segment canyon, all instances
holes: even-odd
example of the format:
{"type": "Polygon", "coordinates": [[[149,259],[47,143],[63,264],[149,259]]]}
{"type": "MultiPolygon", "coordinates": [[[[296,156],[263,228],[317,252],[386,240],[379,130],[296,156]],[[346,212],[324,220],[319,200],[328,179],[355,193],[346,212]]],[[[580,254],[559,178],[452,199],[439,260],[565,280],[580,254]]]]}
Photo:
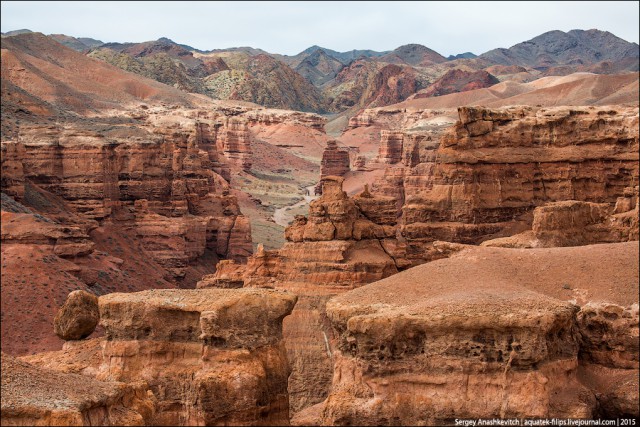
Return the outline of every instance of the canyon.
{"type": "Polygon", "coordinates": [[[609,33],[578,31],[548,33],[531,41],[539,53],[533,61],[522,46],[451,59],[421,45],[405,45],[391,52],[354,51],[351,56],[315,46],[291,58],[250,49],[199,51],[166,39],[142,43],[110,43],[28,32],[2,37],[1,251],[2,255],[2,425],[454,425],[456,419],[499,418],[638,418],[639,142],[638,72],[629,72],[638,52],[609,33]],[[574,47],[544,62],[544,51],[560,41],[574,47]],[[608,48],[607,56],[588,56],[596,38],[608,48]],[[608,60],[610,73],[592,72],[608,60]]]}

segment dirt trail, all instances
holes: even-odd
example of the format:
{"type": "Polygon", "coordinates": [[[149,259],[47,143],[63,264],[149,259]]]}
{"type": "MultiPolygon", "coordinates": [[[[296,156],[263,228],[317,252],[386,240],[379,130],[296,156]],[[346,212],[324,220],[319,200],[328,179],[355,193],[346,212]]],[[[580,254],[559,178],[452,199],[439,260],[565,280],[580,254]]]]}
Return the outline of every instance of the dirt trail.
{"type": "Polygon", "coordinates": [[[311,185],[313,186],[306,187],[306,194],[302,200],[292,205],[286,206],[275,210],[273,215],[273,219],[275,223],[281,226],[286,227],[293,221],[295,214],[291,213],[293,211],[298,208],[302,207],[308,204],[312,201],[316,199],[318,196],[313,195],[315,190],[315,185],[311,185]]]}

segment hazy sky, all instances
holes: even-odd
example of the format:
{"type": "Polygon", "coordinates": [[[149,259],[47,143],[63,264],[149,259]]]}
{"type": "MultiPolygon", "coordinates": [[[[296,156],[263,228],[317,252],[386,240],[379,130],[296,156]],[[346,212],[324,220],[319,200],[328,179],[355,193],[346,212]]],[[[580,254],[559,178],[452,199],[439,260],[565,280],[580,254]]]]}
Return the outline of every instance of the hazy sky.
{"type": "Polygon", "coordinates": [[[302,1],[280,2],[89,2],[1,1],[1,32],[26,28],[47,34],[61,33],[77,37],[92,37],[106,42],[147,41],[163,37],[204,50],[242,46],[257,47],[273,53],[293,55],[315,44],[338,51],[357,49],[391,50],[403,44],[414,43],[422,44],[446,56],[469,51],[479,54],[498,47],[506,48],[551,30],[592,29],[606,30],[628,41],[637,43],[639,38],[639,1],[531,2],[314,2],[302,1]]]}

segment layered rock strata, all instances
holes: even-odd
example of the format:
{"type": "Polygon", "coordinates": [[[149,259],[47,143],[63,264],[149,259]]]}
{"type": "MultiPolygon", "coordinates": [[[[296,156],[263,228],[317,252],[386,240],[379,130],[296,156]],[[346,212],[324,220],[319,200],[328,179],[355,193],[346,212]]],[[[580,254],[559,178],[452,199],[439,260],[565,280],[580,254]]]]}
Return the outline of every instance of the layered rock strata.
{"type": "Polygon", "coordinates": [[[72,210],[84,217],[102,222],[114,221],[128,225],[150,255],[178,278],[208,250],[216,255],[241,260],[252,252],[249,223],[241,216],[237,202],[224,178],[212,170],[219,166],[218,158],[203,127],[180,129],[165,127],[154,128],[155,134],[124,128],[118,131],[131,134],[126,138],[108,137],[93,130],[69,126],[63,129],[32,128],[18,141],[2,142],[3,190],[20,200],[24,193],[24,185],[31,183],[62,198],[72,210]],[[203,144],[202,148],[197,144],[199,139],[203,144]]]}
{"type": "Polygon", "coordinates": [[[597,243],[620,242],[638,240],[638,221],[637,186],[635,190],[630,188],[624,191],[631,196],[635,191],[635,197],[619,197],[615,206],[605,203],[598,203],[571,201],[554,202],[535,208],[533,214],[532,229],[512,236],[484,241],[480,245],[499,247],[520,247],[524,248],[576,246],[597,243]]]}
{"type": "Polygon", "coordinates": [[[459,122],[440,137],[438,148],[415,163],[408,163],[402,168],[391,169],[373,187],[374,193],[395,197],[402,210],[399,234],[408,243],[393,255],[396,260],[403,259],[413,264],[431,256],[430,242],[441,240],[475,244],[494,236],[509,234],[517,220],[531,214],[534,208],[550,203],[572,200],[582,202],[605,203],[613,207],[638,180],[638,109],[625,107],[568,107],[547,108],[515,107],[496,109],[461,107],[459,111],[459,122]]]}
{"type": "Polygon", "coordinates": [[[342,176],[350,171],[350,163],[349,152],[343,149],[340,149],[336,140],[331,140],[327,142],[327,146],[323,152],[321,164],[321,173],[320,180],[315,190],[316,194],[322,194],[323,184],[327,177],[332,176],[342,176]]]}
{"type": "Polygon", "coordinates": [[[242,283],[248,286],[274,285],[281,281],[311,283],[321,285],[352,287],[386,277],[397,272],[397,267],[387,252],[386,246],[391,245],[395,235],[396,210],[394,199],[379,196],[375,198],[367,189],[350,199],[342,189],[343,177],[328,176],[324,180],[322,196],[310,203],[309,217],[298,216],[292,225],[285,230],[286,243],[280,250],[259,250],[245,265],[226,263],[215,274],[206,276],[198,283],[198,287],[237,287],[242,283]]]}
{"type": "Polygon", "coordinates": [[[469,247],[445,260],[434,261],[334,298],[327,303],[327,312],[338,339],[338,350],[334,351],[334,374],[331,393],[320,409],[310,409],[307,420],[324,425],[432,425],[453,424],[456,418],[592,418],[601,415],[613,416],[615,408],[629,418],[638,413],[628,405],[638,389],[637,370],[637,244],[624,243],[575,248],[528,250],[476,248],[469,247]],[[614,266],[603,269],[601,263],[613,255],[627,269],[620,271],[614,266]],[[576,292],[592,301],[580,307],[568,302],[576,292]],[[605,385],[602,377],[607,372],[626,381],[605,385]],[[607,291],[614,269],[618,288],[614,293],[607,291]],[[583,269],[564,269],[567,256],[583,269]],[[535,269],[537,281],[529,280],[535,269]],[[571,283],[569,289],[556,283],[571,283]]]}
{"type": "Polygon", "coordinates": [[[402,131],[381,130],[381,138],[378,156],[378,161],[384,163],[395,164],[401,161],[403,148],[403,135],[402,131]]]}
{"type": "Polygon", "coordinates": [[[352,288],[393,274],[398,271],[393,259],[387,254],[386,246],[393,238],[395,232],[396,210],[394,200],[386,197],[374,197],[366,190],[350,199],[342,189],[343,177],[326,177],[322,196],[311,203],[309,218],[299,217],[286,231],[287,242],[280,250],[265,250],[261,248],[244,265],[229,261],[222,262],[215,274],[206,276],[197,284],[198,288],[273,287],[292,291],[299,296],[299,301],[291,316],[285,320],[283,333],[287,342],[287,352],[292,365],[289,387],[292,414],[322,401],[328,394],[331,378],[333,339],[324,308],[328,298],[352,288]]]}
{"type": "Polygon", "coordinates": [[[247,120],[237,117],[231,117],[226,120],[225,129],[220,140],[222,151],[229,162],[238,166],[245,171],[251,170],[252,163],[251,156],[252,152],[251,147],[251,134],[249,131],[247,120]]]}
{"type": "Polygon", "coordinates": [[[247,289],[230,290],[216,289],[196,290],[156,290],[130,294],[108,294],[99,299],[101,324],[105,328],[106,341],[103,348],[103,363],[98,370],[97,378],[104,380],[130,382],[145,380],[157,399],[157,409],[150,423],[155,425],[287,425],[289,421],[287,386],[289,366],[282,336],[282,319],[292,311],[297,299],[292,294],[269,290],[247,289]]]}

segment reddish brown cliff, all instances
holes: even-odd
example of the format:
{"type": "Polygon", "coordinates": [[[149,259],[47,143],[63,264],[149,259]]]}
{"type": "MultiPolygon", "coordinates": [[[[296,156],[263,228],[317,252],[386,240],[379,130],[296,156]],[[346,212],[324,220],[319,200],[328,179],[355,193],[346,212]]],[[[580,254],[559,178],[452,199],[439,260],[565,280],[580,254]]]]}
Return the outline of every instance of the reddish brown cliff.
{"type": "Polygon", "coordinates": [[[549,249],[521,249],[467,248],[448,259],[429,263],[334,298],[327,305],[327,312],[338,337],[338,350],[334,351],[334,377],[330,395],[319,409],[307,411],[307,422],[328,425],[365,424],[435,425],[453,423],[455,418],[565,417],[591,419],[616,413],[629,417],[638,416],[629,401],[638,395],[637,364],[637,333],[638,249],[635,242],[575,248],[549,249]],[[592,303],[580,298],[581,309],[567,301],[580,294],[592,303]],[[602,377],[608,373],[621,381],[605,384],[602,377]],[[582,266],[579,270],[565,268],[567,259],[582,266]],[[616,277],[617,289],[613,292],[609,289],[612,274],[616,277]],[[616,263],[606,267],[600,265],[613,257],[616,263]]]}
{"type": "Polygon", "coordinates": [[[103,351],[103,362],[97,373],[98,379],[130,383],[142,380],[147,382],[158,402],[151,425],[220,425],[237,424],[260,425],[288,425],[288,409],[287,378],[290,373],[282,336],[282,319],[290,313],[296,301],[295,295],[269,290],[244,289],[238,290],[205,289],[201,290],[155,290],[131,294],[108,294],[99,299],[101,324],[105,328],[106,340],[103,351]]]}
{"type": "Polygon", "coordinates": [[[323,183],[328,176],[342,176],[350,171],[350,163],[349,152],[343,149],[340,149],[336,140],[329,140],[322,154],[321,167],[321,173],[320,180],[316,187],[316,194],[322,194],[323,183]]]}
{"type": "Polygon", "coordinates": [[[460,109],[460,121],[440,138],[440,146],[435,150],[425,151],[427,139],[417,143],[424,148],[418,156],[419,162],[413,167],[389,171],[374,187],[375,192],[396,197],[402,208],[400,235],[407,241],[393,254],[396,259],[417,260],[429,252],[429,241],[442,240],[476,244],[500,233],[514,234],[511,229],[519,218],[525,221],[534,208],[552,202],[570,200],[608,204],[612,207],[638,179],[638,108],[618,107],[599,108],[595,107],[537,109],[528,107],[516,107],[494,110],[465,107],[460,109]],[[402,191],[397,190],[401,178],[402,191]]]}
{"type": "MultiPolygon", "coordinates": [[[[77,404],[85,421],[79,425],[87,424],[87,410],[92,424],[100,420],[100,425],[289,425],[289,401],[286,384],[290,369],[282,337],[282,321],[294,307],[297,297],[290,293],[261,289],[245,289],[231,290],[206,289],[202,290],[153,290],[136,293],[112,293],[99,298],[100,321],[106,335],[104,340],[70,341],[63,350],[26,357],[29,362],[41,367],[42,377],[47,383],[44,391],[27,389],[38,381],[20,382],[21,366],[3,361],[3,385],[2,418],[10,415],[25,421],[40,406],[49,405],[49,400],[60,403],[58,389],[74,398],[70,410],[77,404]],[[66,391],[73,384],[85,384],[75,390],[66,391]],[[61,384],[53,385],[48,377],[56,378],[61,384]],[[92,388],[94,394],[87,394],[87,387],[92,388]],[[42,402],[33,402],[34,398],[43,398],[42,402]]],[[[66,425],[67,413],[53,411],[51,415],[39,414],[44,419],[52,418],[55,424],[66,425]]]]}

